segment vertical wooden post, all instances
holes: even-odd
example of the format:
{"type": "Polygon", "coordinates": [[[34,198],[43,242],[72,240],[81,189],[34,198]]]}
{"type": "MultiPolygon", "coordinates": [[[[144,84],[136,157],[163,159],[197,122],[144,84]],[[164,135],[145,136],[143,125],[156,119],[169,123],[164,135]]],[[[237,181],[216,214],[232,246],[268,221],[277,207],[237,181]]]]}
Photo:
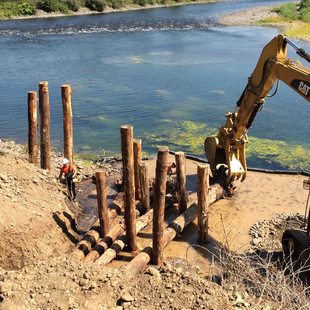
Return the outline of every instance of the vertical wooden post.
{"type": "Polygon", "coordinates": [[[38,130],[37,109],[37,95],[35,91],[32,91],[28,92],[28,144],[29,158],[29,162],[34,164],[37,165],[38,163],[38,130]]]}
{"type": "Polygon", "coordinates": [[[209,180],[210,168],[208,164],[198,164],[197,167],[197,180],[198,178],[197,185],[198,207],[198,241],[201,243],[206,243],[208,236],[208,206],[209,200],[208,202],[209,180]]]}
{"type": "Polygon", "coordinates": [[[134,168],[135,176],[134,174],[135,186],[135,199],[138,200],[140,199],[140,193],[141,189],[139,173],[139,165],[142,161],[142,140],[140,139],[134,139],[133,143],[134,153],[134,168]]]}
{"type": "Polygon", "coordinates": [[[139,172],[141,189],[140,194],[140,198],[142,206],[143,211],[141,212],[145,213],[149,211],[150,209],[150,204],[149,185],[148,170],[148,166],[147,164],[142,162],[142,163],[139,164],[139,172]]]}
{"type": "Polygon", "coordinates": [[[41,168],[44,169],[50,170],[51,166],[51,156],[50,133],[50,106],[49,97],[48,82],[44,81],[39,83],[39,100],[40,122],[40,146],[41,164],[41,168]]]}
{"type": "Polygon", "coordinates": [[[186,180],[186,160],[185,153],[183,152],[176,152],[175,154],[176,164],[177,184],[178,205],[179,210],[179,214],[182,214],[187,208],[187,201],[186,180]]]}
{"type": "Polygon", "coordinates": [[[96,184],[97,192],[98,210],[100,226],[100,237],[103,238],[108,234],[109,230],[109,222],[107,204],[107,197],[106,182],[106,178],[104,170],[99,172],[96,172],[96,184]]]}
{"type": "Polygon", "coordinates": [[[72,114],[72,90],[70,85],[62,85],[61,88],[62,101],[63,111],[63,119],[64,141],[64,157],[68,159],[72,164],[73,160],[73,135],[72,114]]]}
{"type": "Polygon", "coordinates": [[[168,148],[161,148],[158,152],[156,167],[156,172],[154,192],[153,231],[153,249],[152,254],[153,264],[158,265],[162,264],[163,254],[163,242],[164,220],[165,201],[166,189],[167,174],[168,162],[168,148]]]}
{"type": "Polygon", "coordinates": [[[133,144],[133,126],[129,125],[122,125],[121,128],[122,159],[123,167],[123,175],[124,197],[125,220],[127,243],[131,251],[135,251],[137,248],[136,223],[135,193],[134,176],[134,167],[133,144]]]}

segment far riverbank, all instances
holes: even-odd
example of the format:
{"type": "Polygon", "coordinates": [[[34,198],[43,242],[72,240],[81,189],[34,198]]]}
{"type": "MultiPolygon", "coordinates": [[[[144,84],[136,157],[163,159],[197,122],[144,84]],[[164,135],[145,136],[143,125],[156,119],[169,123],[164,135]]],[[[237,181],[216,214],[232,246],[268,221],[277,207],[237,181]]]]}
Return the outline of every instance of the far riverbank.
{"type": "Polygon", "coordinates": [[[34,15],[13,16],[9,19],[4,19],[0,17],[0,21],[3,20],[26,19],[47,18],[53,18],[71,16],[95,15],[117,12],[123,12],[139,10],[154,9],[158,8],[182,6],[186,5],[199,4],[216,2],[216,0],[186,0],[184,1],[167,3],[165,4],[147,4],[143,6],[137,5],[139,4],[134,4],[126,5],[120,8],[114,9],[112,7],[106,6],[102,12],[94,11],[86,7],[81,7],[77,12],[71,11],[67,14],[59,12],[46,12],[42,10],[37,9],[34,15]]]}
{"type": "Polygon", "coordinates": [[[301,30],[296,31],[297,28],[306,27],[306,29],[309,29],[309,23],[305,23],[297,20],[292,22],[280,20],[278,13],[272,12],[272,10],[276,5],[271,5],[267,6],[260,6],[235,12],[222,16],[218,21],[220,25],[227,26],[235,26],[248,25],[255,26],[260,25],[278,28],[280,32],[284,33],[293,38],[300,39],[306,41],[310,41],[310,32],[306,30],[300,31],[301,30]]]}

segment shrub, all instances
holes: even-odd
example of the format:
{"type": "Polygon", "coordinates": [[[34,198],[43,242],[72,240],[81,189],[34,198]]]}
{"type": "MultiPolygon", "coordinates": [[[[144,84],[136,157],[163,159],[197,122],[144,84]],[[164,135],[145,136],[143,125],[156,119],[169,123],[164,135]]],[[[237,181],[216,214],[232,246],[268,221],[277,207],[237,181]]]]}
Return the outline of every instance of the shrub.
{"type": "Polygon", "coordinates": [[[308,9],[310,9],[310,0],[301,0],[299,7],[299,10],[308,9]]]}
{"type": "Polygon", "coordinates": [[[25,1],[23,2],[18,5],[19,13],[22,15],[32,15],[34,14],[36,9],[35,10],[35,6],[32,3],[25,1]]]}
{"type": "Polygon", "coordinates": [[[278,14],[283,16],[285,19],[290,20],[294,20],[298,19],[298,15],[297,8],[295,3],[289,3],[282,5],[272,11],[278,13],[278,14]]]}
{"type": "Polygon", "coordinates": [[[69,11],[69,9],[74,11],[77,4],[78,7],[78,4],[76,0],[65,1],[63,0],[39,0],[41,1],[37,2],[37,8],[49,13],[52,12],[60,12],[64,14],[67,14],[69,11]],[[72,9],[68,6],[71,6],[72,4],[72,9]],[[76,4],[73,3],[76,2],[76,4]],[[69,3],[70,1],[70,5],[69,3]]]}
{"type": "Polygon", "coordinates": [[[66,1],[69,10],[76,12],[79,10],[80,6],[78,1],[76,0],[67,0],[67,3],[66,1]]]}
{"type": "Polygon", "coordinates": [[[145,6],[147,4],[147,0],[136,0],[133,2],[141,6],[145,6]]]}
{"type": "Polygon", "coordinates": [[[308,23],[310,23],[310,9],[304,9],[300,11],[300,19],[305,22],[308,23]]]}
{"type": "Polygon", "coordinates": [[[49,13],[52,12],[56,11],[57,5],[55,0],[39,0],[41,1],[37,2],[37,8],[49,13]]]}
{"type": "Polygon", "coordinates": [[[123,7],[124,7],[124,1],[122,0],[109,0],[109,6],[113,8],[114,9],[119,9],[123,7]]]}
{"type": "Polygon", "coordinates": [[[105,7],[105,3],[103,1],[99,0],[86,0],[85,2],[85,6],[91,10],[101,12],[103,11],[105,7]]]}

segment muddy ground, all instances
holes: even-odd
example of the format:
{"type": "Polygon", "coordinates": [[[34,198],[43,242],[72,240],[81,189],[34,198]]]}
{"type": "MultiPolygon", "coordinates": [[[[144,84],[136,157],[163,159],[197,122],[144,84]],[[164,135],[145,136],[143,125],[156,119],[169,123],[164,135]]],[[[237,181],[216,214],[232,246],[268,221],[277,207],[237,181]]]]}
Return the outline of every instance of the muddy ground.
{"type": "MultiPolygon", "coordinates": [[[[209,219],[210,229],[210,242],[202,248],[195,247],[196,242],[196,223],[191,225],[166,248],[164,253],[166,263],[160,268],[149,268],[146,272],[132,279],[124,277],[123,269],[130,257],[122,255],[113,263],[104,268],[95,263],[84,263],[72,258],[70,254],[83,233],[77,230],[74,235],[68,235],[62,226],[78,222],[81,210],[81,205],[72,205],[67,198],[64,186],[55,179],[58,174],[57,165],[60,161],[61,157],[54,153],[52,171],[49,173],[27,162],[26,147],[7,141],[0,141],[0,191],[1,209],[0,232],[0,309],[225,309],[245,308],[252,309],[279,309],[277,302],[271,298],[261,298],[242,282],[230,281],[230,277],[223,278],[224,255],[220,264],[210,264],[206,258],[206,250],[211,251],[218,242],[234,250],[256,249],[251,245],[250,227],[259,220],[267,220],[279,213],[303,212],[307,192],[302,189],[303,176],[274,175],[250,172],[245,182],[238,185],[238,190],[233,197],[222,200],[211,206],[209,219]]],[[[188,189],[192,200],[195,200],[195,173],[197,164],[193,161],[187,161],[188,189]]],[[[90,176],[101,167],[95,165],[88,166],[82,163],[77,163],[81,175],[90,176]]],[[[256,246],[264,243],[263,233],[257,227],[252,237],[261,239],[255,241],[256,246]]],[[[155,161],[151,159],[149,163],[152,172],[155,161]]],[[[294,309],[288,301],[287,306],[280,309],[294,309]]],[[[80,190],[78,195],[81,203],[81,197],[85,197],[80,190]]],[[[143,235],[148,236],[150,232],[148,227],[143,235]]]]}

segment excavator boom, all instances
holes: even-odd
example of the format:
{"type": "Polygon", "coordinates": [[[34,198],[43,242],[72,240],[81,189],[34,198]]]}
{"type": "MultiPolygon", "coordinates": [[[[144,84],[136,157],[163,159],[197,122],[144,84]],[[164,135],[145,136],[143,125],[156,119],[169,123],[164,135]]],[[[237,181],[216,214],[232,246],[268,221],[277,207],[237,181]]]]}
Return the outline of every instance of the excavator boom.
{"type": "Polygon", "coordinates": [[[262,107],[269,92],[277,80],[281,80],[307,100],[310,101],[310,69],[301,64],[298,60],[287,58],[287,44],[292,45],[296,50],[298,55],[310,62],[310,57],[305,50],[299,48],[286,37],[282,35],[278,35],[269,42],[263,49],[256,66],[241,96],[237,102],[237,106],[235,112],[231,113],[226,113],[226,124],[220,128],[218,134],[212,137],[207,137],[205,141],[205,152],[213,173],[223,165],[227,168],[227,183],[240,178],[242,182],[245,178],[247,169],[245,151],[245,145],[248,141],[247,134],[257,113],[262,107]]]}

